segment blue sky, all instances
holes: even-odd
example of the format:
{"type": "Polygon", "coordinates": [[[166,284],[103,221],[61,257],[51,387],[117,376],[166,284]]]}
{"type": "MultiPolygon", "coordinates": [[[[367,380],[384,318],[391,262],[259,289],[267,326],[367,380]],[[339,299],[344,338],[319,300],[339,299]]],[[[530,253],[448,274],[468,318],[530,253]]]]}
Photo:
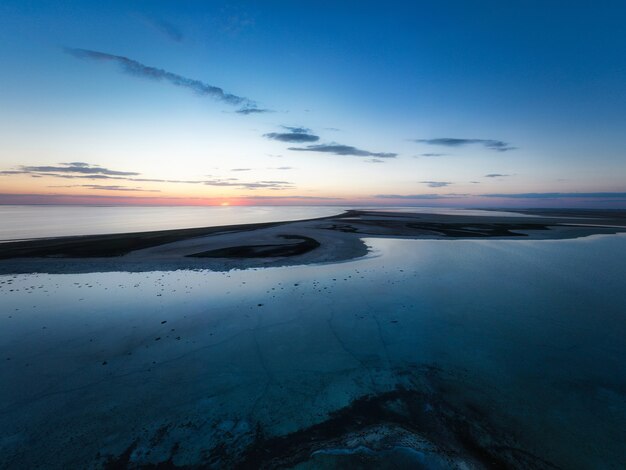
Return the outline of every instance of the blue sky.
{"type": "Polygon", "coordinates": [[[0,202],[59,200],[88,202],[90,197],[125,203],[298,203],[435,204],[488,206],[567,206],[626,207],[626,38],[624,2],[367,2],[214,2],[186,1],[82,2],[4,1],[0,8],[0,172],[0,202]],[[242,109],[264,112],[238,113],[242,109]]]}

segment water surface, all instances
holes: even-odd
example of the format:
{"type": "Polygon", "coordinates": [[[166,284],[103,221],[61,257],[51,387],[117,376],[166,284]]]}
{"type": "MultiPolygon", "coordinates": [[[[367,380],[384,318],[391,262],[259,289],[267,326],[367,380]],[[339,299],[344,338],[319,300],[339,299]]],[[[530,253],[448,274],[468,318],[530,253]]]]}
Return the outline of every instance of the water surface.
{"type": "MultiPolygon", "coordinates": [[[[79,467],[122,453],[134,443],[133,459],[154,463],[172,458],[176,465],[197,462],[223,444],[237,451],[249,444],[260,429],[267,436],[284,435],[320,422],[358,398],[420,383],[426,370],[431,372],[447,401],[460,409],[475,409],[490,427],[512,434],[521,448],[562,468],[626,468],[626,264],[626,235],[558,241],[432,241],[367,239],[373,251],[368,257],[344,263],[228,272],[193,271],[64,275],[21,275],[0,277],[0,429],[0,465],[28,468],[60,461],[58,468],[79,467]]],[[[346,458],[346,449],[337,449],[313,456],[314,462],[346,458]]]]}
{"type": "MultiPolygon", "coordinates": [[[[299,220],[337,215],[351,208],[332,206],[238,206],[220,207],[164,206],[152,207],[130,206],[108,206],[0,205],[0,241],[63,236],[121,233],[243,224],[299,220]]],[[[457,215],[514,216],[526,216],[522,214],[502,212],[458,209],[441,209],[418,207],[386,208],[384,210],[437,213],[457,215]]]]}

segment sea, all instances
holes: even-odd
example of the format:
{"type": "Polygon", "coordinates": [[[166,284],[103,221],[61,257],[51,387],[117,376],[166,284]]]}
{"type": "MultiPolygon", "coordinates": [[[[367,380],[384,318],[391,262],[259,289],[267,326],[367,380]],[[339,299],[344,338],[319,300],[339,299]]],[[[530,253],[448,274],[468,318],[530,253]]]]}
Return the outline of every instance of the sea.
{"type": "MultiPolygon", "coordinates": [[[[137,232],[271,222],[301,220],[336,215],[355,207],[331,206],[183,206],[179,207],[165,206],[118,206],[44,205],[0,205],[0,242],[29,239],[79,235],[88,235],[137,232]]],[[[413,212],[417,210],[421,212],[474,215],[502,215],[526,217],[522,214],[497,211],[486,211],[467,209],[420,207],[385,207],[384,210],[413,212]]],[[[361,207],[357,209],[367,209],[380,210],[380,207],[361,207]]]]}
{"type": "MultiPolygon", "coordinates": [[[[0,275],[0,468],[93,468],[159,465],[229,468],[252,448],[266,449],[254,458],[275,452],[301,456],[292,468],[476,468],[467,463],[481,455],[476,446],[520,459],[517,468],[624,469],[626,460],[626,235],[600,235],[570,240],[410,240],[365,238],[370,252],[362,258],[339,263],[213,272],[203,270],[133,273],[0,275]],[[359,409],[389,395],[384,412],[369,416],[359,409]],[[419,405],[418,421],[410,421],[411,400],[419,405]],[[464,455],[456,444],[473,441],[464,455]]],[[[1,216],[26,222],[2,229],[3,239],[173,228],[318,217],[337,213],[338,207],[274,208],[4,208],[1,216]]]]}

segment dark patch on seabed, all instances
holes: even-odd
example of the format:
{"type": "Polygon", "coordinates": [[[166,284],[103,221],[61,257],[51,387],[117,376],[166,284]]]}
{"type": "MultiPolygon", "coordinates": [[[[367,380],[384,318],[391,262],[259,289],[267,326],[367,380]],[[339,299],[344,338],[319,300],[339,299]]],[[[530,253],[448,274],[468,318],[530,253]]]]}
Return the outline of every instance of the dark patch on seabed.
{"type": "MultiPolygon", "coordinates": [[[[330,414],[326,420],[283,436],[268,436],[260,424],[245,442],[222,442],[205,451],[203,461],[190,465],[175,465],[178,443],[173,446],[168,459],[158,463],[144,464],[133,462],[133,453],[138,445],[138,438],[121,455],[108,457],[104,463],[104,469],[273,469],[282,468],[305,469],[397,469],[405,468],[426,469],[555,469],[559,467],[523,448],[510,430],[496,427],[479,406],[465,402],[455,406],[444,399],[446,391],[430,379],[440,372],[437,368],[429,368],[424,377],[415,380],[414,369],[398,373],[411,378],[390,391],[358,398],[349,405],[330,414]]],[[[157,430],[158,438],[162,438],[168,429],[157,430]]]]}
{"type": "Polygon", "coordinates": [[[279,235],[279,237],[288,240],[300,240],[296,243],[278,244],[252,245],[236,246],[216,249],[188,255],[188,257],[207,258],[254,258],[277,257],[285,257],[301,255],[307,253],[320,246],[320,243],[311,237],[296,235],[279,235]]]}

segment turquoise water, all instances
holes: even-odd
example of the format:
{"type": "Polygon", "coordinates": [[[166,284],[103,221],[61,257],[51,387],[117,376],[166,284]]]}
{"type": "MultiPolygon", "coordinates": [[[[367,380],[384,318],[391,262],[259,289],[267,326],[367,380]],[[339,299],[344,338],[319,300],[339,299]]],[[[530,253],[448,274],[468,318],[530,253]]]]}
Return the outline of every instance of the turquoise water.
{"type": "MultiPolygon", "coordinates": [[[[559,241],[433,241],[366,239],[373,251],[368,257],[344,263],[215,273],[203,271],[0,276],[0,291],[0,468],[83,468],[122,453],[134,443],[133,462],[154,463],[170,459],[176,466],[200,461],[221,445],[239,452],[261,430],[267,437],[282,435],[320,423],[361,396],[381,394],[399,387],[419,387],[426,370],[433,376],[438,391],[455,410],[477,409],[490,428],[514,435],[519,448],[561,468],[626,468],[626,236],[596,236],[583,239],[559,241]]],[[[378,453],[376,459],[399,458],[432,468],[452,468],[400,448],[378,453]]],[[[370,450],[339,448],[311,456],[319,466],[370,450]]]]}

